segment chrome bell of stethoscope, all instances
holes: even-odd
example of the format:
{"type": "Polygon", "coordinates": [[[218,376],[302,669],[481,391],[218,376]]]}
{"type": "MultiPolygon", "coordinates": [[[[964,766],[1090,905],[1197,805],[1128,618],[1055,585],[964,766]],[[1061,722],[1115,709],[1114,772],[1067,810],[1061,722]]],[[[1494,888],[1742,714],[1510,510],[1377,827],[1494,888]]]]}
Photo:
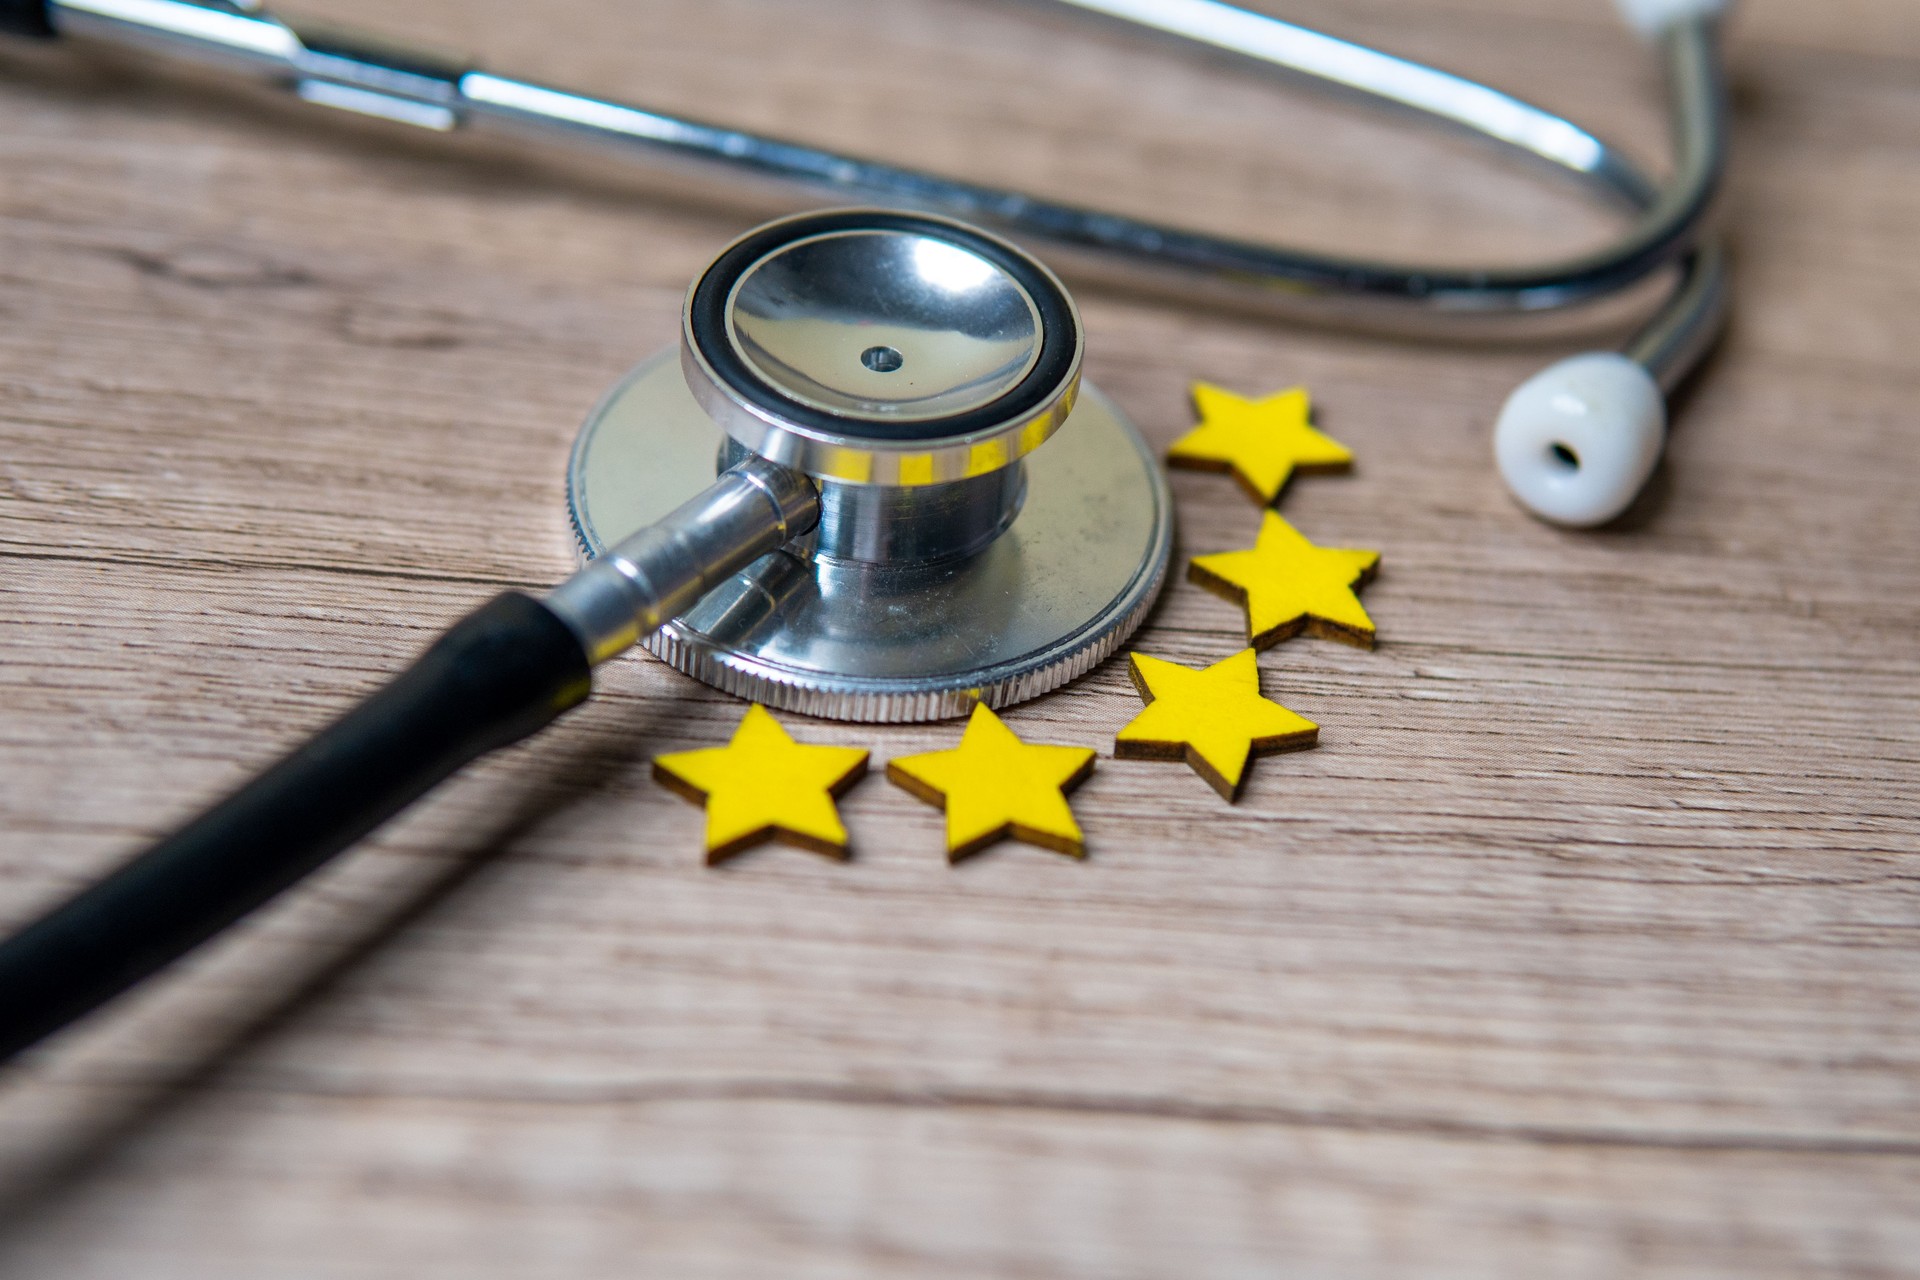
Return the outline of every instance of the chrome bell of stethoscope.
{"type": "Polygon", "coordinates": [[[696,584],[640,643],[685,673],[740,696],[809,715],[902,722],[963,714],[978,700],[997,707],[1039,695],[1089,670],[1129,636],[1159,591],[1170,555],[1173,513],[1164,475],[1136,429],[1081,377],[1083,331],[1073,301],[1051,271],[1005,241],[946,218],[872,210],[837,210],[782,219],[737,239],[695,281],[685,301],[681,345],[642,364],[589,416],[572,454],[568,500],[581,551],[596,564],[547,603],[588,633],[599,583],[608,619],[632,615],[631,590],[649,590],[663,561],[679,577],[704,563],[696,584]],[[736,570],[712,557],[717,531],[783,505],[782,484],[811,490],[816,510],[791,519],[782,544],[736,570]]]}

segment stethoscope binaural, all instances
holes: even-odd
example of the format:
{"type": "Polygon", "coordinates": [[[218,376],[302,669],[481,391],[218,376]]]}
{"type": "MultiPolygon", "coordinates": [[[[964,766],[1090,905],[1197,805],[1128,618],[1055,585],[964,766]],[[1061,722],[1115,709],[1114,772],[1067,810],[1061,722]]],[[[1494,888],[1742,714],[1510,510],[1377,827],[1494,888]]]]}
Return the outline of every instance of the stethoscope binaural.
{"type": "Polygon", "coordinates": [[[483,72],[385,42],[291,27],[248,0],[0,0],[0,30],[75,37],[193,60],[283,87],[306,101],[436,131],[488,127],[658,160],[692,161],[747,177],[793,182],[832,198],[943,212],[1043,243],[1083,268],[1194,294],[1227,293],[1344,322],[1451,326],[1503,315],[1537,315],[1614,297],[1667,269],[1678,274],[1666,300],[1620,351],[1576,355],[1537,374],[1510,397],[1496,428],[1496,460],[1512,492],[1531,512],[1556,523],[1594,526],[1622,513],[1647,479],[1665,443],[1665,396],[1698,364],[1720,331],[1726,305],[1724,256],[1707,223],[1727,153],[1718,23],[1730,0],[1615,0],[1628,22],[1660,51],[1665,62],[1675,155],[1671,180],[1658,184],[1613,146],[1560,117],[1473,81],[1212,0],[1057,0],[1073,8],[1249,59],[1473,135],[1578,182],[1599,200],[1633,215],[1614,243],[1579,257],[1529,266],[1443,267],[1397,264],[1223,238],[919,172],[483,72]]]}
{"type": "MultiPolygon", "coordinates": [[[[812,715],[870,721],[929,720],[1033,698],[1084,673],[1126,641],[1158,594],[1170,556],[1173,516],[1163,473],[1133,425],[1081,377],[1084,336],[1072,298],[1045,265],[1005,240],[952,218],[887,209],[836,209],[772,222],[729,245],[689,289],[678,350],[640,365],[591,415],[573,451],[567,496],[586,565],[541,599],[509,591],[460,621],[404,673],[282,761],[108,878],[0,944],[0,1060],[31,1044],[163,966],[298,880],[477,756],[536,732],[589,695],[592,668],[641,643],[685,672],[740,696],[812,715]]],[[[1684,261],[1681,284],[1625,353],[1583,355],[1549,369],[1514,393],[1495,436],[1502,469],[1525,503],[1552,519],[1586,524],[1624,508],[1651,469],[1664,434],[1663,392],[1705,352],[1724,304],[1718,251],[1697,241],[1720,150],[1712,4],[1661,0],[1682,119],[1705,154],[1683,153],[1675,188],[1659,196],[1612,152],[1590,156],[1592,174],[1648,208],[1636,236],[1555,284],[1523,273],[1431,273],[1419,288],[1391,270],[1341,266],[1354,297],[1445,312],[1555,307],[1615,290],[1668,262],[1684,261]]],[[[471,72],[451,82],[328,52],[248,8],[150,0],[0,0],[6,23],[119,34],[138,30],[260,61],[292,56],[301,95],[337,106],[348,89],[422,104],[432,83],[485,99],[471,72]]],[[[1145,257],[1231,276],[1234,255],[1260,257],[1268,285],[1326,274],[1310,259],[997,196],[999,220],[1064,241],[1130,251],[1129,236],[1149,235],[1145,257]]],[[[1091,7],[1135,17],[1271,23],[1207,1],[1115,3],[1091,7]]],[[[1545,115],[1509,102],[1507,142],[1528,135],[1546,155],[1545,115]]],[[[842,187],[887,186],[911,175],[833,174],[842,187]]],[[[1356,84],[1367,66],[1318,51],[1356,84]]],[[[750,139],[730,155],[785,145],[750,139]]]]}

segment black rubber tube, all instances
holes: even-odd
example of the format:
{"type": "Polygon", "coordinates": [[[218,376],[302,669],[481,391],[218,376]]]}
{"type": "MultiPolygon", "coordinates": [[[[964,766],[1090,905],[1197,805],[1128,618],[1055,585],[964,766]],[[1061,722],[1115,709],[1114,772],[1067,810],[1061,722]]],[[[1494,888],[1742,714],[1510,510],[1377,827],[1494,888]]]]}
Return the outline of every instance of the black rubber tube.
{"type": "Polygon", "coordinates": [[[57,34],[51,22],[47,0],[0,0],[0,31],[46,37],[57,34]]]}
{"type": "Polygon", "coordinates": [[[100,882],[0,944],[0,1062],[5,1060],[154,973],[286,889],[473,759],[539,730],[586,697],[591,686],[588,661],[573,633],[544,605],[528,596],[507,592],[461,620],[397,678],[235,793],[100,882]]]}

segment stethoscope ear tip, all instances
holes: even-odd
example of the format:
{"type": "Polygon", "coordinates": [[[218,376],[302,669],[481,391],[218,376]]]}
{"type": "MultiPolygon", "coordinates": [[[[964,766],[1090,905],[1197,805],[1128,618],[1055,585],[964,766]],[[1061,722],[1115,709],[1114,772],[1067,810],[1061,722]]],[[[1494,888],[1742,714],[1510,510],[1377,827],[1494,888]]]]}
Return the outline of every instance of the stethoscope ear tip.
{"type": "Polygon", "coordinates": [[[1493,439],[1498,470],[1517,500],[1533,514],[1548,522],[1573,527],[1594,527],[1616,518],[1631,505],[1657,465],[1666,439],[1666,401],[1655,379],[1642,365],[1616,352],[1591,352],[1571,357],[1542,370],[1514,391],[1501,411],[1493,439]]]}

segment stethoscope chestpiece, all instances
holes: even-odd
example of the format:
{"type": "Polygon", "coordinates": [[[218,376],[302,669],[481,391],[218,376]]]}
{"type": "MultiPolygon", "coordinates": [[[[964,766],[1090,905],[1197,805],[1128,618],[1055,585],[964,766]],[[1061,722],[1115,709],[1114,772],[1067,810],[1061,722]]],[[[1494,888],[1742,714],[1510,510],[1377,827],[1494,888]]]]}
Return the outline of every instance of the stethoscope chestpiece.
{"type": "Polygon", "coordinates": [[[1080,376],[1084,339],[1076,307],[1054,274],[1017,247],[955,220],[882,210],[834,210],[784,219],[751,232],[724,249],[688,292],[680,347],[641,366],[593,412],[576,445],[568,486],[574,526],[588,558],[668,514],[749,454],[806,474],[820,490],[818,526],[737,574],[641,643],[685,673],[770,706],[832,718],[904,722],[965,714],[977,700],[998,707],[1041,694],[1089,670],[1127,638],[1158,594],[1171,552],[1172,507],[1162,471],[1137,430],[1080,376]]]}

